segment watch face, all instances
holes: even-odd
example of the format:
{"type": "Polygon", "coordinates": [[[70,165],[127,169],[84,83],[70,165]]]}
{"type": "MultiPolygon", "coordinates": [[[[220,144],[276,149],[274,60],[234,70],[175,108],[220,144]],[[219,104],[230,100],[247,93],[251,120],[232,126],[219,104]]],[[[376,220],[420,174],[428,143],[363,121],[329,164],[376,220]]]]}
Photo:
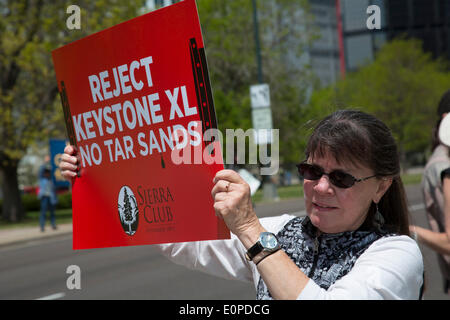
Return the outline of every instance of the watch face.
{"type": "Polygon", "coordinates": [[[278,244],[278,241],[274,234],[270,233],[264,233],[261,237],[261,243],[263,247],[269,249],[269,250],[272,249],[276,248],[278,244]]]}

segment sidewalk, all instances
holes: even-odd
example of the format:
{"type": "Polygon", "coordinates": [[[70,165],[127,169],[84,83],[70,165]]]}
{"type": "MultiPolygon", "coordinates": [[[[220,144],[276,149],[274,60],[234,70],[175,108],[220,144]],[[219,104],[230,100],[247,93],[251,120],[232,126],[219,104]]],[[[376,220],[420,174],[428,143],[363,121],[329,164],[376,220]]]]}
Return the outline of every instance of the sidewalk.
{"type": "Polygon", "coordinates": [[[62,224],[58,225],[56,230],[54,230],[48,225],[45,232],[41,232],[39,226],[32,227],[18,228],[13,228],[4,230],[0,230],[0,247],[3,247],[15,244],[18,244],[41,239],[53,237],[72,233],[72,223],[62,224]]]}

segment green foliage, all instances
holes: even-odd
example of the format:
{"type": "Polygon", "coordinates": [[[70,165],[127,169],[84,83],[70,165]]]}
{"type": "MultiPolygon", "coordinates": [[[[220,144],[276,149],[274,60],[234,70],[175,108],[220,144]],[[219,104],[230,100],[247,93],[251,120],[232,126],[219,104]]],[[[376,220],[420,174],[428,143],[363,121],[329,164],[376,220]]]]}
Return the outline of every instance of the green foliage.
{"type": "MultiPolygon", "coordinates": [[[[301,182],[300,184],[296,184],[287,186],[278,186],[277,189],[277,194],[281,200],[284,200],[296,198],[300,198],[304,196],[303,184],[301,182]]],[[[253,202],[259,204],[268,203],[266,202],[270,202],[273,200],[268,200],[264,197],[262,188],[259,188],[252,197],[253,202]]]]}
{"type": "Polygon", "coordinates": [[[447,63],[441,60],[433,60],[430,54],[423,52],[420,41],[414,40],[397,39],[384,45],[377,54],[374,61],[355,72],[348,74],[344,80],[340,80],[333,86],[316,91],[312,96],[311,102],[307,109],[309,119],[313,119],[318,115],[325,115],[337,108],[350,108],[359,109],[375,115],[389,126],[398,142],[403,155],[414,152],[422,152],[430,146],[432,128],[436,121],[436,110],[440,97],[450,86],[450,73],[446,72],[448,68],[447,63]]]}
{"type": "Polygon", "coordinates": [[[40,201],[37,196],[38,195],[32,194],[23,194],[21,198],[22,198],[22,203],[24,208],[27,212],[30,211],[36,211],[40,210],[40,201]]]}
{"type": "MultiPolygon", "coordinates": [[[[40,201],[36,194],[23,194],[21,197],[23,206],[24,208],[27,212],[32,211],[39,211],[40,209],[40,201]]],[[[58,202],[56,206],[57,209],[71,209],[72,207],[72,196],[70,192],[58,195],[58,202]]],[[[0,198],[0,213],[2,210],[2,201],[0,198]]]]}
{"type": "MultiPolygon", "coordinates": [[[[285,0],[281,1],[257,1],[263,73],[263,81],[270,84],[273,127],[280,129],[280,160],[284,163],[297,163],[300,157],[299,138],[300,131],[298,125],[302,120],[301,105],[306,99],[306,90],[312,81],[310,71],[307,66],[299,64],[300,58],[315,35],[312,26],[312,17],[309,13],[306,0],[285,0]]],[[[252,1],[248,0],[223,1],[219,0],[198,0],[197,4],[202,27],[219,127],[220,131],[225,134],[225,129],[233,129],[240,128],[246,130],[252,127],[249,87],[258,82],[252,1]]]]}
{"type": "MultiPolygon", "coordinates": [[[[63,137],[65,133],[63,117],[51,56],[51,50],[131,18],[138,15],[144,4],[144,0],[136,1],[103,0],[97,1],[80,0],[76,3],[81,9],[81,30],[69,30],[65,24],[69,15],[66,11],[72,1],[28,0],[2,0],[0,4],[0,168],[0,175],[11,177],[16,175],[17,165],[29,146],[38,141],[46,141],[50,138],[63,137]]],[[[14,221],[22,218],[23,211],[16,177],[2,180],[3,196],[8,199],[2,214],[5,219],[14,221]]]]}
{"type": "Polygon", "coordinates": [[[24,154],[27,147],[36,141],[43,140],[56,136],[64,136],[64,126],[51,57],[51,50],[95,32],[101,30],[138,15],[138,11],[143,5],[143,1],[124,2],[111,0],[95,1],[78,1],[77,5],[81,8],[81,30],[69,30],[66,25],[66,21],[69,16],[66,12],[67,7],[73,3],[66,1],[47,1],[43,0],[27,1],[0,1],[0,134],[2,138],[0,142],[0,165],[11,160],[19,160],[24,154]]]}
{"type": "Polygon", "coordinates": [[[57,209],[71,209],[72,207],[72,194],[71,192],[67,192],[67,193],[60,194],[56,197],[58,197],[58,202],[56,206],[57,209]]]}

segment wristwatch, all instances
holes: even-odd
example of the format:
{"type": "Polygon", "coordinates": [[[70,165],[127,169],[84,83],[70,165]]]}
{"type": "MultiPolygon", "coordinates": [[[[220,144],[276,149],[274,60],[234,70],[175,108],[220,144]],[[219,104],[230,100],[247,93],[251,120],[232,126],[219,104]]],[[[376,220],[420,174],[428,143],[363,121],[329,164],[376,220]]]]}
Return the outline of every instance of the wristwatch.
{"type": "Polygon", "coordinates": [[[262,232],[259,237],[258,241],[251,247],[250,247],[246,253],[246,259],[249,261],[253,261],[256,265],[265,258],[270,255],[274,253],[280,249],[280,245],[278,240],[275,234],[268,232],[262,232]]]}

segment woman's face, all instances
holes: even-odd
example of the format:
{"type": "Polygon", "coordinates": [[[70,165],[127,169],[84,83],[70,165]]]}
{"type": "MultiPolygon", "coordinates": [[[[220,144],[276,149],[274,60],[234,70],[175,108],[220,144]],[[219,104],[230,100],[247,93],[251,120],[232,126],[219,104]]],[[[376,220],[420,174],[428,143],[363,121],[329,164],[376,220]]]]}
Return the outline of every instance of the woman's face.
{"type": "MultiPolygon", "coordinates": [[[[306,209],[308,215],[313,225],[321,231],[325,233],[336,233],[348,231],[352,231],[358,229],[365,220],[372,201],[379,202],[382,196],[389,187],[392,180],[373,178],[361,182],[357,182],[351,187],[346,189],[337,187],[332,184],[327,175],[323,175],[319,180],[304,180],[304,194],[306,209]]],[[[329,173],[335,170],[340,170],[350,174],[358,179],[368,177],[374,175],[374,171],[364,166],[357,167],[350,163],[338,164],[331,155],[327,154],[322,158],[309,158],[307,162],[322,167],[325,172],[329,173]]]]}

